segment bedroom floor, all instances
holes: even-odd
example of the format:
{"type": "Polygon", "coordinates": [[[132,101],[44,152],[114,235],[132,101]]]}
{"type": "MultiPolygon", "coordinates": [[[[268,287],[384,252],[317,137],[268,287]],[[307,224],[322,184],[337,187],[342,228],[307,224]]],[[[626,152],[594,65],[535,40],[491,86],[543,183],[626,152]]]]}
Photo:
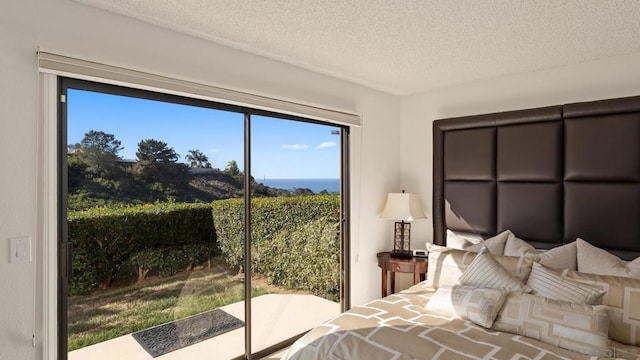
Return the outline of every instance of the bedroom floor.
{"type": "Polygon", "coordinates": [[[288,347],[286,348],[268,356],[262,358],[259,360],[280,360],[283,355],[288,348],[288,347]]]}
{"type": "MultiPolygon", "coordinates": [[[[257,351],[305,332],[313,326],[340,314],[340,304],[313,295],[293,294],[270,294],[253,298],[252,308],[253,320],[253,350],[257,351]]],[[[130,334],[70,352],[68,360],[82,360],[86,359],[99,360],[125,359],[132,360],[187,360],[210,359],[212,354],[216,355],[215,359],[231,359],[244,354],[244,327],[243,327],[155,358],[145,351],[130,334]]],[[[244,302],[238,302],[220,308],[226,312],[244,321],[244,302]]],[[[280,359],[283,351],[262,358],[270,360],[280,359]]]]}

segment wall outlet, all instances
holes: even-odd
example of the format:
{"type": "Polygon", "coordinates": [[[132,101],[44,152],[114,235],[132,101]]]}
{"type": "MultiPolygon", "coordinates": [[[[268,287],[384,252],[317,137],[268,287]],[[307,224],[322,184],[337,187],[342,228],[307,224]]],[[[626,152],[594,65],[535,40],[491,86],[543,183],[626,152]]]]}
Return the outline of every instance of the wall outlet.
{"type": "Polygon", "coordinates": [[[31,262],[31,247],[30,243],[31,241],[30,237],[19,237],[10,239],[10,263],[15,264],[31,262]]]}

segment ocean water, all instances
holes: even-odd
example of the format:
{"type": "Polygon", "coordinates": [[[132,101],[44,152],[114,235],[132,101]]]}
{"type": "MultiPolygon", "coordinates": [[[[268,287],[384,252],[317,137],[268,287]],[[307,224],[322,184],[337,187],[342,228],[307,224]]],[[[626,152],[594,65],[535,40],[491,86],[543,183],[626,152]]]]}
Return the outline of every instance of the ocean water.
{"type": "Polygon", "coordinates": [[[311,190],[315,193],[319,193],[323,190],[326,190],[331,193],[334,192],[339,192],[339,187],[340,183],[339,179],[256,179],[257,182],[270,187],[291,190],[298,188],[307,188],[311,190]]]}

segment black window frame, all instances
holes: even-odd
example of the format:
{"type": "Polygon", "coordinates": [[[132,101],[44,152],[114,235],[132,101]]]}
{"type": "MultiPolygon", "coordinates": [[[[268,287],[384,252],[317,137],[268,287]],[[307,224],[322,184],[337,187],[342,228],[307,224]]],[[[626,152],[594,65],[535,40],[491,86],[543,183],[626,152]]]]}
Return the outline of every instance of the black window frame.
{"type": "MultiPolygon", "coordinates": [[[[68,77],[58,76],[57,96],[58,102],[57,116],[58,168],[58,237],[57,241],[58,257],[58,307],[58,360],[67,360],[68,356],[68,321],[67,314],[68,278],[71,274],[72,247],[67,242],[67,191],[67,90],[72,89],[165,102],[244,114],[245,124],[244,144],[245,148],[245,176],[249,177],[251,173],[250,162],[250,124],[252,115],[262,116],[331,126],[340,128],[340,209],[341,213],[340,230],[340,306],[342,313],[350,308],[350,193],[350,130],[349,126],[271,111],[172,94],[68,77]]],[[[297,337],[285,341],[255,353],[251,353],[251,321],[245,321],[245,353],[240,359],[260,358],[274,352],[291,344],[297,337]]],[[[250,233],[250,215],[251,197],[250,181],[245,181],[244,188],[246,209],[245,210],[245,231],[250,233]]],[[[246,292],[250,295],[251,283],[250,276],[245,276],[245,318],[251,319],[251,301],[247,301],[246,292]]],[[[250,237],[245,236],[245,248],[250,249],[250,237]]]]}

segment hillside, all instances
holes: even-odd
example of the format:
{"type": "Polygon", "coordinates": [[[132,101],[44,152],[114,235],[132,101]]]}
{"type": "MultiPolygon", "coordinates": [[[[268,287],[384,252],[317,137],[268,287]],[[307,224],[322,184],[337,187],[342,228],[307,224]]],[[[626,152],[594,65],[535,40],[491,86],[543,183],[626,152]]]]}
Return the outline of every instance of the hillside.
{"type": "MultiPolygon", "coordinates": [[[[120,204],[133,204],[152,203],[156,201],[165,201],[171,199],[177,202],[210,202],[216,200],[232,198],[239,198],[243,196],[243,173],[232,175],[227,172],[215,169],[195,172],[185,171],[167,181],[145,182],[133,176],[131,172],[124,171],[118,179],[107,179],[96,177],[92,177],[84,171],[70,167],[68,193],[68,206],[70,210],[80,210],[99,205],[120,204]]],[[[263,197],[306,195],[314,194],[310,189],[296,189],[292,191],[269,187],[252,181],[252,192],[254,196],[263,197]]]]}
{"type": "Polygon", "coordinates": [[[185,191],[191,195],[187,197],[205,202],[216,200],[241,197],[243,188],[242,183],[235,178],[218,170],[212,170],[211,172],[196,174],[192,174],[189,183],[189,187],[185,191]]]}

